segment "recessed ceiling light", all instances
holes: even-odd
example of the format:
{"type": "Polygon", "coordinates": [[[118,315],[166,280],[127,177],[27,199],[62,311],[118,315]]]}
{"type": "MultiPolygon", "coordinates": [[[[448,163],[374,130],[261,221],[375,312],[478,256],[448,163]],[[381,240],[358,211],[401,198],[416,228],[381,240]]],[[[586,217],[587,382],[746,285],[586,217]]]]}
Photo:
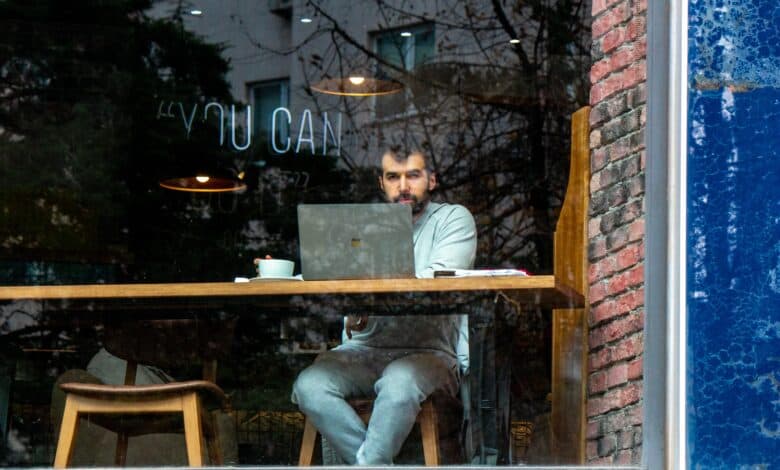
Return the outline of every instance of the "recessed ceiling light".
{"type": "Polygon", "coordinates": [[[311,23],[313,21],[312,19],[307,17],[304,17],[300,19],[301,24],[302,23],[311,23]]]}
{"type": "Polygon", "coordinates": [[[511,39],[510,39],[509,43],[512,44],[516,44],[520,43],[520,40],[515,38],[511,39]]]}
{"type": "Polygon", "coordinates": [[[194,9],[190,11],[190,14],[194,16],[199,16],[203,14],[202,10],[196,9],[194,9]]]}
{"type": "Polygon", "coordinates": [[[411,37],[412,35],[412,33],[407,31],[405,31],[400,33],[400,35],[403,37],[411,37]]]}

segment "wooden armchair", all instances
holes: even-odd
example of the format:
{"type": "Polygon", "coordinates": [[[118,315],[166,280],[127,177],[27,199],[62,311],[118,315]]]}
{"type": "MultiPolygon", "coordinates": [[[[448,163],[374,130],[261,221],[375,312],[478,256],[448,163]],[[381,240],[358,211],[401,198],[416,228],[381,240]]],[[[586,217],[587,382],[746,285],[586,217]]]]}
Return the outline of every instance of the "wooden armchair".
{"type": "Polygon", "coordinates": [[[229,407],[227,396],[215,382],[217,359],[225,356],[229,349],[235,326],[236,319],[222,321],[207,319],[141,320],[136,319],[107,325],[104,346],[110,353],[127,361],[124,386],[73,382],[60,384],[60,388],[67,394],[54,464],[54,468],[63,468],[69,465],[81,416],[88,415],[91,420],[118,434],[115,464],[124,465],[129,437],[165,431],[179,431],[183,428],[189,466],[203,466],[201,447],[205,436],[210,462],[214,465],[223,464],[214,416],[208,410],[218,407],[224,409],[229,407]],[[203,379],[150,385],[134,385],[138,364],[150,364],[164,369],[189,365],[201,362],[203,369],[203,379]]]}

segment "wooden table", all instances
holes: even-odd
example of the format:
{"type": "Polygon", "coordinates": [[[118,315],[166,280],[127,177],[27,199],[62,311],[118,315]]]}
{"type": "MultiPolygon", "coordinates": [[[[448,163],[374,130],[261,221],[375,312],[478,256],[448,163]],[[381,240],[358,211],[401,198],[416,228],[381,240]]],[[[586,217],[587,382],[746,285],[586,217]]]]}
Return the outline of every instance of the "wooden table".
{"type": "MultiPolygon", "coordinates": [[[[471,308],[466,305],[493,305],[496,295],[504,296],[517,306],[551,309],[575,309],[584,306],[583,296],[551,275],[522,277],[512,276],[420,279],[341,280],[335,281],[290,281],[187,283],[15,286],[0,287],[0,302],[29,300],[42,302],[42,311],[46,313],[48,322],[78,324],[85,314],[87,323],[103,321],[116,316],[133,319],[147,317],[159,318],[179,315],[209,315],[224,307],[250,315],[269,314],[276,308],[286,315],[320,315],[338,317],[358,306],[374,314],[397,315],[423,313],[466,313],[476,315],[493,314],[494,308],[471,308]]],[[[484,426],[495,427],[494,435],[503,437],[495,445],[505,461],[509,444],[508,413],[499,413],[499,386],[494,384],[495,398],[491,394],[492,413],[480,402],[486,413],[484,426]]],[[[492,340],[490,347],[496,348],[496,341],[492,340]]],[[[508,393],[508,381],[503,392],[508,393]]],[[[495,376],[499,371],[491,370],[495,376]]]]}
{"type": "Polygon", "coordinates": [[[421,279],[341,280],[337,281],[288,281],[233,283],[229,282],[197,283],[115,284],[14,286],[0,287],[0,301],[19,300],[109,300],[130,302],[141,299],[180,299],[193,300],[202,299],[219,302],[231,299],[262,303],[264,298],[334,295],[349,296],[372,294],[389,295],[416,295],[448,293],[471,294],[501,292],[521,304],[536,305],[549,308],[575,308],[583,306],[584,300],[582,295],[557,280],[554,276],[543,275],[539,276],[517,277],[513,276],[421,279]]]}

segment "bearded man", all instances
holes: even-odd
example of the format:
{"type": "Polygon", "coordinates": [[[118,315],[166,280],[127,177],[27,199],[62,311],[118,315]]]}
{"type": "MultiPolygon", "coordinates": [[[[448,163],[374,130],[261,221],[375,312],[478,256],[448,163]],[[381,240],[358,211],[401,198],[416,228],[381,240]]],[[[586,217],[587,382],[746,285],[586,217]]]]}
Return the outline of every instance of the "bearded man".
{"type": "MultiPolygon", "coordinates": [[[[414,425],[422,401],[435,392],[457,396],[459,381],[459,354],[463,357],[464,341],[461,315],[412,315],[403,316],[351,316],[346,319],[342,345],[320,355],[313,364],[301,372],[294,385],[292,398],[345,463],[363,465],[390,465],[414,425]],[[373,412],[367,427],[346,400],[362,397],[375,397],[373,412]]],[[[409,204],[412,208],[415,269],[417,277],[432,277],[436,269],[467,269],[473,266],[476,249],[476,229],[473,217],[464,206],[433,202],[430,195],[437,185],[437,179],[425,154],[419,150],[404,154],[388,150],[382,157],[379,185],[389,203],[409,204]]]]}

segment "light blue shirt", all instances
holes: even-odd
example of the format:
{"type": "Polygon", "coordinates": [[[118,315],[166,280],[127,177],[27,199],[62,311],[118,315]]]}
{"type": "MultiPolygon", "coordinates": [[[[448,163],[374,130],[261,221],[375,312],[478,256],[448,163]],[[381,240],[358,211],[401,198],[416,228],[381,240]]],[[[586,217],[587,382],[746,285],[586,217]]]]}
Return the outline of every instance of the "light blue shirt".
{"type": "MultiPolygon", "coordinates": [[[[475,258],[477,239],[474,218],[464,206],[429,202],[420,218],[414,223],[413,234],[415,270],[418,278],[432,278],[435,270],[444,269],[472,269],[475,258]]],[[[408,316],[370,316],[366,330],[352,333],[352,339],[348,339],[343,334],[344,342],[339,348],[347,348],[352,344],[380,348],[414,350],[432,350],[444,352],[453,357],[463,356],[463,333],[464,319],[462,315],[426,315],[412,314],[408,316]]]]}

